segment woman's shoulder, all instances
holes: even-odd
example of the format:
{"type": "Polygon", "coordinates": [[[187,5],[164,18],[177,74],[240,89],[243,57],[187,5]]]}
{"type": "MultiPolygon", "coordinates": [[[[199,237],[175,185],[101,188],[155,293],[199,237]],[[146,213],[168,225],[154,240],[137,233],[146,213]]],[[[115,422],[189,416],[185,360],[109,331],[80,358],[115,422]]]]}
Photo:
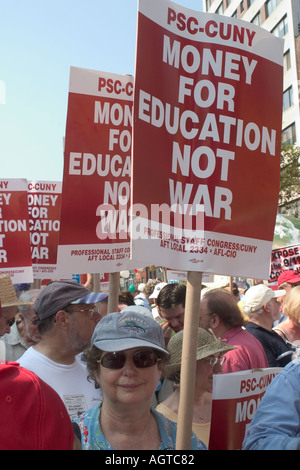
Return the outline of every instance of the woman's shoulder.
{"type": "Polygon", "coordinates": [[[72,420],[73,421],[80,425],[85,422],[93,421],[95,420],[99,422],[100,406],[100,405],[95,406],[97,407],[90,408],[84,412],[77,418],[72,420]]]}
{"type": "Polygon", "coordinates": [[[112,450],[111,446],[105,438],[100,427],[99,419],[100,411],[100,405],[89,409],[73,421],[78,424],[81,434],[81,440],[82,450],[112,450]]]}
{"type": "MultiPolygon", "coordinates": [[[[176,447],[177,423],[170,420],[156,410],[152,409],[154,415],[158,425],[162,441],[161,445],[159,450],[175,449],[176,447]]],[[[192,431],[191,440],[191,450],[203,450],[207,449],[204,443],[198,439],[192,431]]]]}

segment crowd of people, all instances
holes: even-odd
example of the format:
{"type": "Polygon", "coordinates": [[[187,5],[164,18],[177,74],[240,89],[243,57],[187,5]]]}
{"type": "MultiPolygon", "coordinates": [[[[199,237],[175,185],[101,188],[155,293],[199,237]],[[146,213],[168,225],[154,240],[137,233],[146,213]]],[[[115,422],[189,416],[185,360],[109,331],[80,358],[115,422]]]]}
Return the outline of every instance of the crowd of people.
{"type": "MultiPolygon", "coordinates": [[[[29,285],[22,291],[13,285],[9,276],[2,274],[0,278],[0,378],[1,382],[0,449],[8,449],[159,450],[176,449],[176,441],[180,392],[180,378],[185,312],[186,286],[182,283],[171,283],[152,280],[136,289],[120,292],[118,302],[118,312],[108,312],[108,293],[95,292],[73,280],[53,281],[40,289],[33,289],[29,285]]],[[[273,367],[282,368],[267,389],[245,435],[243,449],[297,449],[300,445],[300,362],[298,358],[300,345],[300,275],[295,271],[284,271],[279,278],[276,290],[262,282],[247,288],[246,292],[232,291],[226,287],[202,286],[198,327],[194,398],[192,413],[191,450],[208,450],[211,426],[213,375],[273,367]]]]}

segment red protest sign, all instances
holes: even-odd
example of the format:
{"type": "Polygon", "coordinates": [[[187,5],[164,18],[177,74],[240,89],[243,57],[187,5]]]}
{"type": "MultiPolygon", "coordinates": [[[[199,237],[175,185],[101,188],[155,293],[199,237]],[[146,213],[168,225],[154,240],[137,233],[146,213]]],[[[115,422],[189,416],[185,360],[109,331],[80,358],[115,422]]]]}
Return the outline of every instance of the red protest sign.
{"type": "Polygon", "coordinates": [[[294,270],[300,273],[300,244],[296,245],[292,245],[278,248],[272,250],[271,257],[271,264],[268,282],[270,286],[277,286],[278,278],[283,271],[290,270],[294,270]]]}
{"type": "Polygon", "coordinates": [[[211,426],[209,448],[211,450],[237,450],[241,449],[246,430],[252,419],[259,403],[269,384],[282,368],[268,368],[257,370],[250,370],[227,374],[215,374],[213,377],[213,394],[211,426]]]}
{"type": "Polygon", "coordinates": [[[62,182],[48,181],[30,181],[28,184],[28,197],[29,225],[31,240],[31,250],[33,269],[33,277],[37,279],[56,279],[56,273],[57,249],[58,244],[60,224],[61,194],[62,182]]]}
{"type": "Polygon", "coordinates": [[[130,201],[131,155],[132,106],[133,96],[133,78],[129,75],[124,76],[79,68],[71,67],[65,145],[63,184],[61,212],[61,222],[58,251],[58,259],[59,269],[65,273],[111,272],[118,271],[127,264],[130,257],[130,240],[128,232],[128,213],[130,201]]]}
{"type": "Polygon", "coordinates": [[[29,283],[33,281],[30,241],[30,234],[28,220],[27,183],[26,179],[2,179],[0,182],[0,273],[7,274],[11,277],[13,284],[22,283],[29,283]]]}
{"type": "Polygon", "coordinates": [[[109,290],[109,273],[100,273],[100,287],[101,291],[105,291],[104,292],[109,290]]]}
{"type": "Polygon", "coordinates": [[[166,0],[140,0],[139,5],[135,83],[133,140],[133,207],[140,206],[140,226],[132,224],[133,251],[138,258],[145,253],[149,262],[186,270],[267,278],[277,209],[280,172],[280,155],[282,104],[282,41],[265,30],[239,20],[218,15],[210,15],[186,9],[166,0]]]}

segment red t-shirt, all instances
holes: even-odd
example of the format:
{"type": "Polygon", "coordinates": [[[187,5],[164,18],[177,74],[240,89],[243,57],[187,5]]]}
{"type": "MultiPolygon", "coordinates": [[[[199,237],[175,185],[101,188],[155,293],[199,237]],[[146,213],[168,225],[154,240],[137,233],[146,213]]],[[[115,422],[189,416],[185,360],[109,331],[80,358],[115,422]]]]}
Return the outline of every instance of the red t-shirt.
{"type": "Polygon", "coordinates": [[[222,336],[222,340],[233,346],[237,347],[237,349],[230,351],[225,354],[226,358],[226,361],[222,369],[222,373],[228,373],[257,368],[265,368],[269,367],[265,352],[260,342],[256,338],[241,327],[237,327],[228,331],[222,336]]]}

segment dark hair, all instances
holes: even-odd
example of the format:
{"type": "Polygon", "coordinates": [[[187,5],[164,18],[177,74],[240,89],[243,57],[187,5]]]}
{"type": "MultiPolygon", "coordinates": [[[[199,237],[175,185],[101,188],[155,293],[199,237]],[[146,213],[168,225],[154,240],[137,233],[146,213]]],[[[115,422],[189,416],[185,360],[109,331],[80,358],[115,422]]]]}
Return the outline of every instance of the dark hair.
{"type": "MultiPolygon", "coordinates": [[[[39,321],[37,326],[39,334],[42,336],[44,335],[53,328],[54,323],[55,324],[56,313],[45,319],[39,321]]],[[[72,308],[74,307],[70,304],[65,307],[60,310],[62,310],[66,311],[68,313],[72,313],[72,308]]]]}
{"type": "Polygon", "coordinates": [[[119,303],[129,305],[135,305],[134,301],[134,297],[132,293],[128,290],[127,291],[123,291],[119,294],[118,301],[119,303]]]}
{"type": "Polygon", "coordinates": [[[209,312],[217,314],[225,325],[231,328],[244,326],[245,322],[241,312],[239,308],[233,295],[229,292],[221,288],[217,288],[207,291],[204,296],[207,301],[207,307],[209,312]]]}
{"type": "Polygon", "coordinates": [[[99,365],[99,361],[102,355],[103,351],[97,348],[96,346],[92,345],[91,348],[85,350],[83,354],[84,355],[84,359],[86,362],[86,364],[88,372],[88,379],[90,382],[93,381],[95,382],[95,389],[100,388],[95,378],[94,372],[98,369],[99,365]]]}
{"type": "Polygon", "coordinates": [[[185,307],[186,287],[185,285],[176,283],[168,284],[162,288],[158,295],[157,300],[157,306],[164,309],[168,309],[173,308],[181,304],[185,307]]]}
{"type": "Polygon", "coordinates": [[[45,335],[47,332],[51,330],[55,322],[55,318],[56,314],[53,315],[43,320],[39,320],[37,327],[38,331],[41,336],[45,335]]]}

